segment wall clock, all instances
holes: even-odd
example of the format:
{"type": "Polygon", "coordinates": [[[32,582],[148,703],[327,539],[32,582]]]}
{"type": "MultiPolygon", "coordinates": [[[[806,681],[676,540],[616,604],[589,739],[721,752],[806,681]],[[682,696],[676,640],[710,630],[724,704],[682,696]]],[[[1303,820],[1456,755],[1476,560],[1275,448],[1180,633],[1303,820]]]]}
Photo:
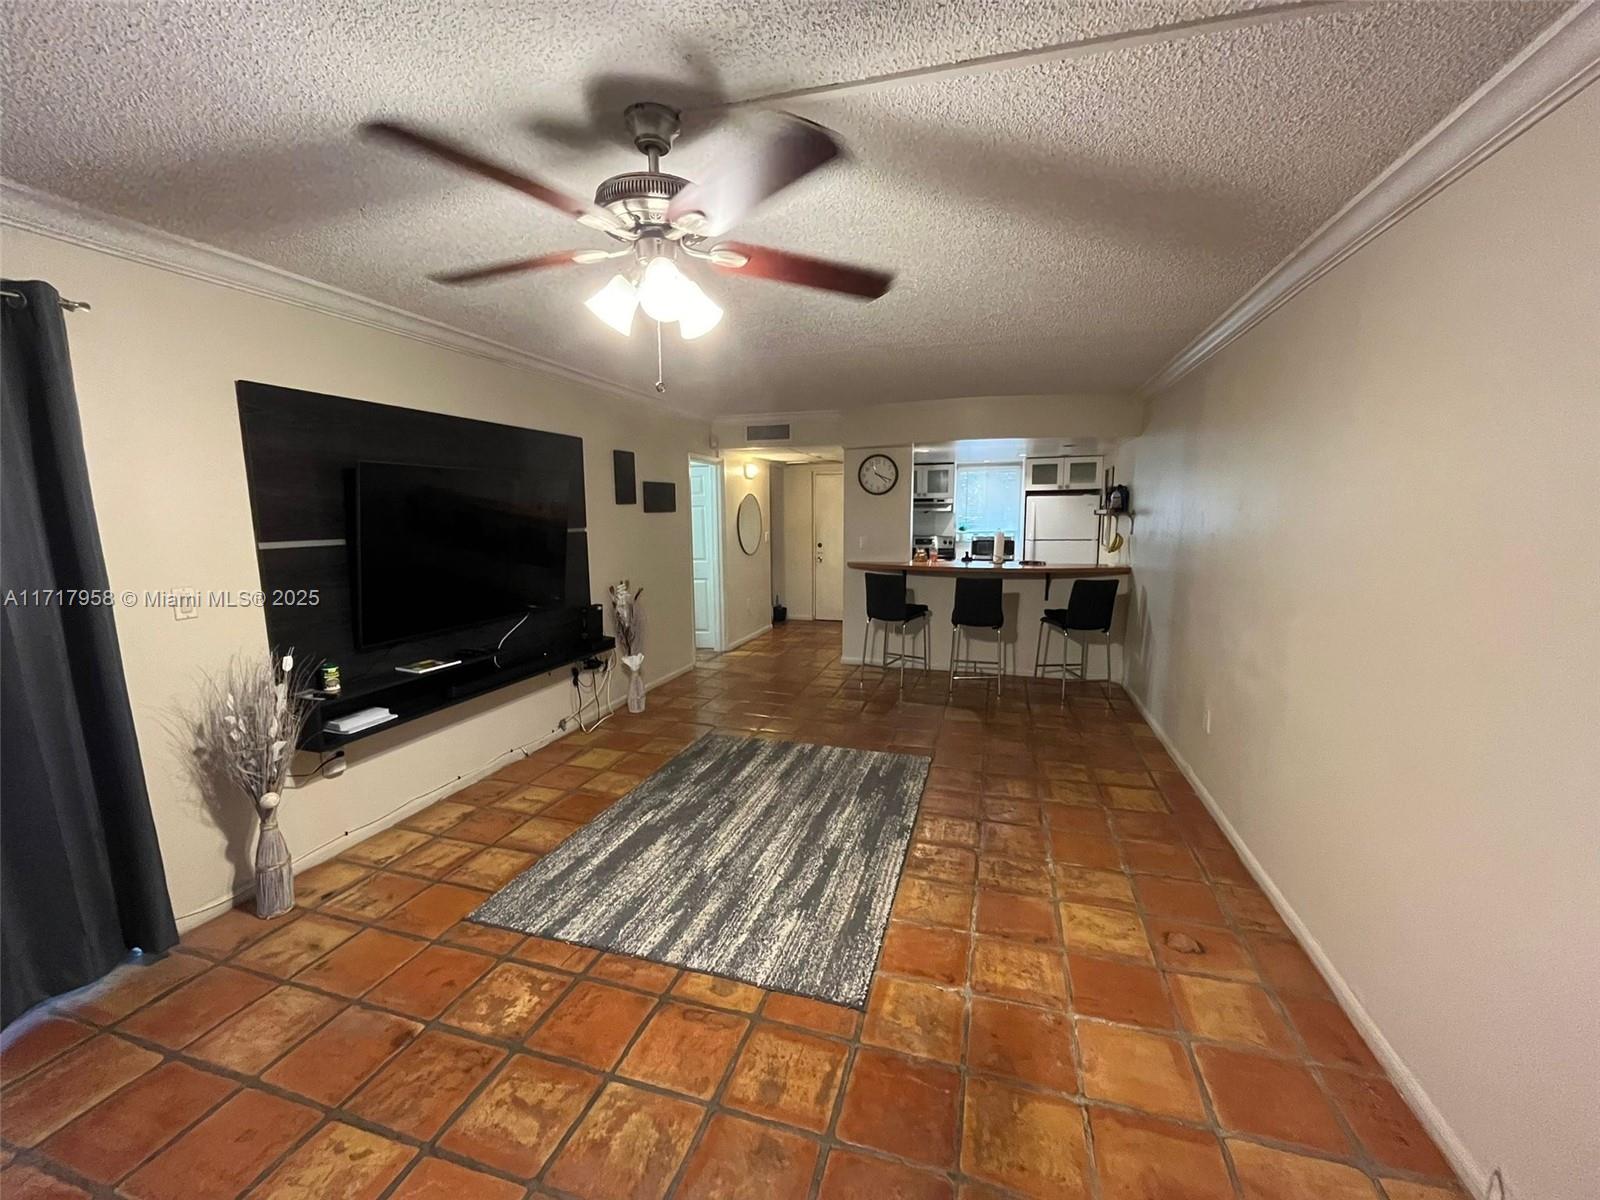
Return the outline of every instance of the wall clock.
{"type": "Polygon", "coordinates": [[[863,490],[873,495],[885,495],[894,488],[898,479],[898,468],[895,462],[890,456],[881,453],[869,455],[861,464],[858,471],[858,480],[863,490]]]}

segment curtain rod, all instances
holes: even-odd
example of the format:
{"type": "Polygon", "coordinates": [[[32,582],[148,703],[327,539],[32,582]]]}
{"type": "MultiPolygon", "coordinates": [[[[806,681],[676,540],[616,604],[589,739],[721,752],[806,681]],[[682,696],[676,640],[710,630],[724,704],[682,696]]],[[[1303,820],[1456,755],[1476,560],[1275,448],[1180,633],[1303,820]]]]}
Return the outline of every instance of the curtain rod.
{"type": "MultiPolygon", "coordinates": [[[[66,311],[92,310],[90,303],[61,297],[59,301],[60,307],[66,311]]],[[[26,297],[20,293],[9,290],[0,290],[0,296],[13,306],[21,306],[27,303],[26,297]]]]}

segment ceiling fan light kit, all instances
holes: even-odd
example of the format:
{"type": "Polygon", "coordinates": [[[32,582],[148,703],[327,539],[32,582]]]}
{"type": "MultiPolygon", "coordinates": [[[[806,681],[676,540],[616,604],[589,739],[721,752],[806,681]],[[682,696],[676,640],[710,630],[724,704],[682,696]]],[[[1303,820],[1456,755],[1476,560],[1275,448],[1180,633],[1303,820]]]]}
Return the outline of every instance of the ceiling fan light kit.
{"type": "Polygon", "coordinates": [[[597,318],[624,336],[630,335],[638,303],[635,286],[624,274],[617,274],[601,289],[585,301],[585,305],[597,318]]]}
{"type": "Polygon", "coordinates": [[[681,338],[692,340],[704,335],[720,322],[725,311],[679,269],[671,257],[659,255],[649,259],[639,273],[637,282],[626,274],[618,274],[584,303],[598,319],[625,336],[630,335],[635,311],[641,308],[647,317],[661,324],[677,323],[681,338]]]}
{"type": "Polygon", "coordinates": [[[684,340],[694,340],[716,327],[724,315],[724,310],[690,281],[689,285],[693,290],[681,308],[677,322],[680,335],[684,340]]]}
{"type": "Polygon", "coordinates": [[[432,276],[436,282],[453,285],[474,284],[549,267],[595,264],[619,257],[635,260],[584,302],[599,320],[625,336],[631,335],[637,309],[659,325],[674,323],[685,340],[697,339],[717,326],[725,312],[682,268],[685,261],[701,261],[716,269],[868,300],[883,296],[894,278],[888,273],[757,246],[713,242],[766,199],[845,153],[837,137],[820,125],[785,113],[766,114],[775,127],[746,157],[719,165],[703,183],[660,171],[660,159],[669,153],[680,129],[680,114],[670,106],[651,101],[629,105],[622,114],[636,149],[646,156],[647,169],[615,175],[599,184],[592,205],[443,138],[392,121],[369,122],[364,132],[511,188],[625,244],[615,249],[576,249],[432,276]]]}

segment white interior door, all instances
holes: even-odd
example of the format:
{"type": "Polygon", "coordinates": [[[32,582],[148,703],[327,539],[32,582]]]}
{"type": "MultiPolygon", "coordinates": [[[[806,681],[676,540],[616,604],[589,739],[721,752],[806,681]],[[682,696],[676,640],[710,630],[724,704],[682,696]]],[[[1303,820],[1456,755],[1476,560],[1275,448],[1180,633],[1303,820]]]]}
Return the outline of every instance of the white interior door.
{"type": "Polygon", "coordinates": [[[718,552],[714,467],[693,461],[690,465],[690,486],[693,575],[694,638],[696,649],[717,649],[715,596],[716,556],[718,552]]]}
{"type": "Polygon", "coordinates": [[[782,469],[781,502],[774,501],[774,533],[777,527],[776,514],[781,507],[782,553],[774,558],[774,568],[782,563],[781,602],[788,608],[788,620],[813,620],[812,574],[815,558],[815,548],[812,533],[812,484],[814,472],[810,466],[790,465],[782,469]]]}
{"type": "Polygon", "coordinates": [[[813,588],[814,619],[843,621],[843,473],[819,474],[814,475],[812,492],[813,588]]]}

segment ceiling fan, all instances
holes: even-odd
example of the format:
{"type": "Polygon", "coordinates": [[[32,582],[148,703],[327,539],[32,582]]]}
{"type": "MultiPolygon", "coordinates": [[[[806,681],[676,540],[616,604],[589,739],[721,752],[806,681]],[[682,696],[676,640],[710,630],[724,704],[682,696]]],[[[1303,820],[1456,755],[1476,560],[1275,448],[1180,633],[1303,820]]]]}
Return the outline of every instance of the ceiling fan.
{"type": "Polygon", "coordinates": [[[629,335],[639,308],[657,324],[658,392],[666,389],[660,377],[660,326],[675,322],[684,338],[693,340],[716,326],[724,312],[682,269],[683,262],[701,261],[719,270],[871,300],[886,293],[894,277],[889,273],[719,238],[764,200],[845,153],[837,136],[823,126],[771,109],[771,105],[800,98],[846,96],[924,81],[1036,66],[1254,25],[1304,19],[1359,6],[1366,0],[1268,0],[1249,8],[1182,18],[1141,28],[1115,29],[1045,46],[978,56],[732,100],[693,102],[698,116],[756,107],[777,127],[747,158],[725,163],[702,183],[660,171],[660,163],[680,132],[680,112],[669,104],[644,102],[627,105],[622,115],[634,147],[647,156],[646,170],[615,175],[600,183],[593,202],[566,194],[453,141],[392,120],[364,124],[363,132],[516,190],[624,244],[618,249],[573,249],[432,276],[440,283],[463,285],[546,268],[623,259],[622,269],[585,304],[597,317],[622,334],[629,335]]]}
{"type": "Polygon", "coordinates": [[[630,334],[637,309],[659,324],[676,323],[685,340],[700,337],[718,324],[724,312],[683,269],[683,263],[699,261],[719,270],[871,300],[886,293],[894,277],[884,272],[719,238],[763,201],[845,153],[837,136],[822,126],[785,113],[768,114],[774,128],[750,156],[724,164],[702,183],[660,171],[660,159],[669,152],[681,126],[678,110],[659,102],[642,102],[629,105],[622,114],[634,145],[647,159],[647,169],[612,176],[598,185],[593,202],[573,197],[445,138],[393,121],[376,121],[363,126],[364,133],[424,154],[520,192],[624,244],[616,248],[572,249],[431,276],[438,283],[462,285],[553,267],[623,260],[622,269],[585,303],[592,313],[620,334],[630,334]]]}

